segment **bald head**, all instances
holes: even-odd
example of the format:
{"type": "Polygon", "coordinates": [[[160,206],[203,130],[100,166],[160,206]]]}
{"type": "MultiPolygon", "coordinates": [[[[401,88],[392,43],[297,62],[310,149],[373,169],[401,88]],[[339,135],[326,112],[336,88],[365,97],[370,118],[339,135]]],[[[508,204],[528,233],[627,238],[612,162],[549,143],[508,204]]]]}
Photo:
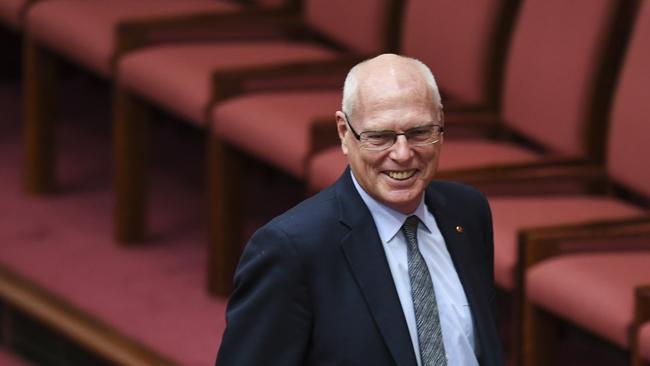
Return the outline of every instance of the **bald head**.
{"type": "Polygon", "coordinates": [[[382,99],[390,97],[396,93],[415,93],[431,100],[432,107],[438,110],[442,110],[441,98],[434,78],[428,67],[418,60],[393,54],[383,54],[373,58],[359,63],[350,70],[346,78],[343,91],[342,110],[351,116],[359,112],[358,108],[364,108],[368,101],[381,102],[382,99]]]}

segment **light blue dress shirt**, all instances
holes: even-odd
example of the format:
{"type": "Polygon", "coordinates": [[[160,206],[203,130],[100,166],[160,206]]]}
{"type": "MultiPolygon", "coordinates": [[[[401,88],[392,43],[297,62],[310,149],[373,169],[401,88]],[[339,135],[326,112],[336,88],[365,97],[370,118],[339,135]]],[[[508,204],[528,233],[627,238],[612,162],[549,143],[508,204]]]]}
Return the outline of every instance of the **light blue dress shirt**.
{"type": "Polygon", "coordinates": [[[407,241],[400,229],[409,215],[416,215],[421,221],[417,231],[418,245],[432,277],[440,319],[444,345],[447,354],[448,366],[478,366],[477,353],[472,317],[467,299],[442,235],[431,212],[427,208],[423,198],[415,212],[405,215],[382,204],[367,194],[357,181],[354,174],[350,173],[356,189],[370,211],[378,231],[386,256],[406,321],[417,360],[418,365],[421,366],[419,346],[407,264],[407,241]]]}

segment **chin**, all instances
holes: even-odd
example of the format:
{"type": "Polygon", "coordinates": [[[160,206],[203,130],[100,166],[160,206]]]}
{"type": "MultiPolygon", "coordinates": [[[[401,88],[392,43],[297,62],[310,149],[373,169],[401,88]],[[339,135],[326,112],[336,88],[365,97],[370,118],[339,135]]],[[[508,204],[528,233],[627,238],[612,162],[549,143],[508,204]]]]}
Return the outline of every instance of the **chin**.
{"type": "Polygon", "coordinates": [[[414,211],[417,207],[420,202],[420,196],[418,193],[417,195],[409,194],[410,195],[399,197],[392,197],[384,201],[386,205],[398,211],[406,214],[414,211]]]}

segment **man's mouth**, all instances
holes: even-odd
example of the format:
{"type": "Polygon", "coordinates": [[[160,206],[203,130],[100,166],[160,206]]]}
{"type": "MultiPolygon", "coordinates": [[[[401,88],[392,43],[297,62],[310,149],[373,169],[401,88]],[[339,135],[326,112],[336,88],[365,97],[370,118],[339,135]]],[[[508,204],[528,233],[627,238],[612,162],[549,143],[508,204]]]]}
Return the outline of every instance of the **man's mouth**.
{"type": "Polygon", "coordinates": [[[414,168],[413,170],[399,171],[387,171],[386,174],[390,177],[396,180],[406,180],[413,176],[415,174],[416,170],[414,168]]]}

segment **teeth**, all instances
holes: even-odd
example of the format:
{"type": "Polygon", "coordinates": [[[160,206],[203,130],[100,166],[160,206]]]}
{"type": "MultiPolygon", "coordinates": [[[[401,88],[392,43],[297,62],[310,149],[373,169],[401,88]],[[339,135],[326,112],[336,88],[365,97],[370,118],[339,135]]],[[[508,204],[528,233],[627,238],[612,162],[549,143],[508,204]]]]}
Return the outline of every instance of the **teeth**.
{"type": "Polygon", "coordinates": [[[407,171],[389,171],[388,174],[391,178],[398,180],[404,180],[410,178],[415,172],[415,170],[409,170],[407,171]]]}

